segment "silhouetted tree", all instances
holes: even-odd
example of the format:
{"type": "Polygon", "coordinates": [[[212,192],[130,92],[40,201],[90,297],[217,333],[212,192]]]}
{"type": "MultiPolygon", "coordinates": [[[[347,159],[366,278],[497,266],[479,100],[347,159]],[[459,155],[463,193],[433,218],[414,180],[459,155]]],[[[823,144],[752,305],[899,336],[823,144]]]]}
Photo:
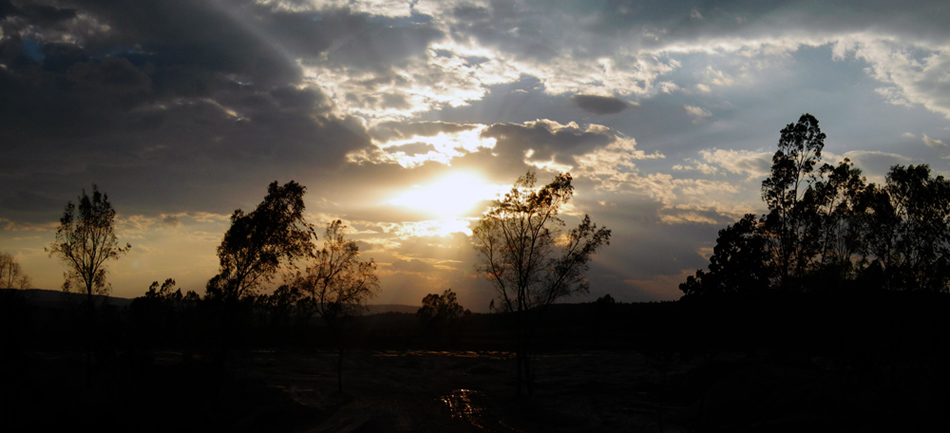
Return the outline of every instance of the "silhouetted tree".
{"type": "Polygon", "coordinates": [[[422,301],[422,307],[417,311],[416,315],[421,320],[424,330],[430,335],[437,339],[450,330],[463,315],[464,309],[458,302],[456,293],[450,289],[446,289],[442,294],[429,294],[424,297],[422,301]]]}
{"type": "Polygon", "coordinates": [[[524,384],[529,395],[533,392],[534,373],[532,369],[530,344],[532,328],[528,315],[534,309],[548,305],[563,297],[588,292],[588,284],[584,276],[591,256],[602,246],[609,243],[610,229],[598,228],[586,214],[579,225],[562,236],[561,229],[565,224],[558,216],[560,210],[573,196],[572,177],[568,174],[559,174],[550,184],[535,189],[536,177],[532,171],[518,179],[510,191],[501,199],[495,200],[473,230],[473,240],[481,262],[475,267],[495,286],[501,309],[515,314],[517,339],[517,389],[520,396],[524,384]]]}
{"type": "Polygon", "coordinates": [[[271,295],[267,296],[262,296],[258,301],[266,304],[266,311],[269,316],[271,324],[274,328],[279,328],[288,324],[298,315],[300,303],[303,299],[303,295],[297,286],[289,284],[284,284],[275,289],[271,295]]]}
{"type": "Polygon", "coordinates": [[[114,231],[115,212],[106,194],[100,193],[97,186],[93,185],[91,198],[83,189],[77,205],[69,201],[65,207],[56,234],[56,240],[45,249],[51,257],[57,257],[68,267],[62,291],[70,292],[74,284],[78,284],[80,289],[86,296],[87,324],[86,328],[87,378],[91,373],[89,369],[92,341],[95,324],[95,295],[107,295],[109,288],[106,281],[107,268],[106,261],[115,260],[130,250],[131,245],[120,246],[114,231]]]}
{"type": "Polygon", "coordinates": [[[176,283],[174,279],[168,278],[160,286],[157,280],[150,285],[143,297],[134,298],[129,307],[130,315],[138,333],[136,340],[142,340],[146,343],[155,344],[159,342],[167,343],[178,336],[178,316],[183,308],[184,296],[179,289],[174,288],[176,283]]]}
{"type": "Polygon", "coordinates": [[[803,114],[797,123],[788,125],[782,130],[777,150],[773,156],[770,175],[762,182],[762,197],[769,210],[765,220],[765,231],[771,239],[770,245],[777,272],[779,288],[799,287],[817,249],[817,227],[814,223],[814,216],[817,203],[813,200],[803,200],[809,187],[815,180],[814,168],[820,159],[826,136],[819,128],[817,119],[809,114],[803,114]]]}
{"type": "Polygon", "coordinates": [[[231,360],[234,350],[246,340],[239,337],[252,323],[257,296],[263,285],[273,280],[284,266],[292,267],[294,262],[311,254],[313,230],[303,216],[305,187],[293,181],[281,186],[275,181],[268,185],[268,193],[254,211],[245,214],[241,209],[235,210],[231,217],[231,224],[217,250],[220,264],[219,273],[207,283],[204,310],[205,319],[215,317],[208,322],[219,336],[214,341],[219,345],[217,361],[222,364],[231,360]]]}
{"type": "Polygon", "coordinates": [[[70,291],[74,283],[78,284],[81,291],[87,295],[87,301],[92,304],[93,296],[97,294],[106,295],[109,289],[106,282],[107,267],[105,263],[109,260],[116,260],[130,249],[131,245],[120,246],[114,231],[115,212],[106,194],[100,193],[97,186],[93,184],[93,195],[89,198],[84,189],[79,199],[78,209],[71,201],[67,203],[60,221],[60,225],[56,233],[56,240],[45,249],[51,257],[58,257],[67,267],[66,280],[63,287],[64,291],[70,291]]]}
{"type": "Polygon", "coordinates": [[[303,200],[305,188],[292,180],[281,187],[275,180],[268,187],[268,193],[255,210],[247,214],[240,209],[235,210],[231,217],[231,225],[217,250],[220,262],[220,273],[207,284],[208,296],[234,300],[257,294],[262,284],[271,281],[284,263],[291,263],[309,255],[312,249],[311,237],[313,233],[311,226],[305,221],[303,214],[305,208],[303,200]]]}
{"type": "Polygon", "coordinates": [[[767,239],[759,233],[760,226],[754,214],[748,214],[734,224],[719,231],[719,236],[708,266],[709,271],[697,270],[695,275],[687,277],[687,281],[679,286],[685,297],[715,294],[758,291],[769,287],[770,271],[767,259],[769,253],[767,239]]]}
{"type": "Polygon", "coordinates": [[[804,113],[796,124],[789,124],[783,129],[770,174],[762,183],[762,197],[770,211],[757,225],[752,215],[747,215],[737,224],[721,231],[708,271],[699,270],[679,287],[687,297],[707,293],[720,293],[754,287],[763,288],[763,275],[771,275],[771,286],[784,289],[837,288],[852,284],[889,289],[948,291],[950,282],[950,182],[941,176],[932,177],[928,165],[892,166],[884,187],[867,183],[860,170],[846,158],[836,166],[824,163],[815,174],[815,167],[820,161],[825,137],[813,116],[804,113]]]}
{"type": "Polygon", "coordinates": [[[32,283],[30,277],[23,272],[20,264],[15,259],[13,255],[5,252],[0,252],[0,289],[18,289],[25,290],[32,287],[32,283]]]}
{"type": "Polygon", "coordinates": [[[323,319],[327,325],[338,349],[338,391],[342,393],[342,365],[344,353],[342,322],[347,318],[361,314],[368,299],[377,295],[379,289],[378,278],[376,274],[376,264],[373,260],[361,261],[358,247],[355,241],[345,239],[345,227],[339,219],[328,224],[325,232],[324,247],[313,255],[313,262],[296,280],[295,285],[299,287],[304,299],[323,319]]]}
{"type": "Polygon", "coordinates": [[[947,291],[950,278],[950,182],[942,176],[932,177],[928,165],[906,166],[895,165],[888,174],[886,192],[876,191],[866,197],[870,203],[868,207],[873,216],[871,229],[868,233],[873,252],[884,274],[886,287],[914,290],[947,291]]]}
{"type": "Polygon", "coordinates": [[[861,212],[860,200],[867,187],[861,171],[852,164],[849,159],[844,159],[837,167],[825,163],[820,170],[821,179],[815,183],[812,191],[818,210],[817,216],[819,228],[818,235],[820,260],[817,264],[816,274],[819,280],[815,283],[829,287],[837,287],[855,278],[858,271],[855,261],[857,255],[863,250],[865,222],[861,212]]]}

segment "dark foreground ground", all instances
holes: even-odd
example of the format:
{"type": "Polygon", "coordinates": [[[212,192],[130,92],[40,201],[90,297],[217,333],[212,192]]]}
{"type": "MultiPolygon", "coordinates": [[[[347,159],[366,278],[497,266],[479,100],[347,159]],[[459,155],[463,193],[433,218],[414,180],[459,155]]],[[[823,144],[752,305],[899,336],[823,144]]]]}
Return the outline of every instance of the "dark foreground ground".
{"type": "Polygon", "coordinates": [[[950,296],[905,297],[886,294],[879,297],[731,299],[710,303],[688,303],[560,306],[538,320],[535,393],[529,398],[516,396],[514,361],[508,352],[507,319],[496,315],[473,316],[451,337],[433,345],[412,315],[376,315],[356,323],[344,364],[343,393],[337,392],[336,355],[318,329],[304,328],[298,341],[289,327],[277,332],[251,328],[243,349],[216,356],[218,335],[201,326],[175,328],[178,336],[166,341],[144,331],[131,316],[109,324],[115,335],[109,347],[87,357],[82,344],[82,328],[50,311],[5,307],[0,338],[0,432],[22,431],[374,432],[950,432],[950,296]],[[429,350],[440,345],[453,350],[429,350]]]}
{"type": "Polygon", "coordinates": [[[349,354],[344,369],[344,394],[336,392],[335,355],[327,352],[246,352],[223,372],[199,361],[183,362],[179,353],[158,353],[150,363],[132,367],[119,359],[110,369],[100,364],[87,386],[82,357],[75,353],[31,353],[29,366],[4,385],[4,431],[63,431],[67,430],[124,431],[411,432],[645,432],[712,431],[716,432],[849,431],[943,431],[947,425],[947,372],[939,365],[908,365],[893,373],[875,366],[855,367],[837,366],[829,359],[777,359],[758,353],[721,353],[713,359],[684,359],[670,353],[602,352],[546,354],[537,358],[538,384],[532,398],[517,398],[512,381],[512,361],[505,352],[363,351],[349,354]]]}

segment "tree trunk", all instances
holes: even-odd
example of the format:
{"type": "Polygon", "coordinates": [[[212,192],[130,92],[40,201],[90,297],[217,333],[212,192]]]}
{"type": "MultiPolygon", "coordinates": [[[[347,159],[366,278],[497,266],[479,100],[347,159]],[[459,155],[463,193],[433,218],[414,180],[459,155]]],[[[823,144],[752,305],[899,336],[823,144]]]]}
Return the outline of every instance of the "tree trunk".
{"type": "Polygon", "coordinates": [[[86,366],[86,387],[91,389],[92,383],[92,359],[91,355],[92,351],[95,322],[95,307],[93,303],[93,297],[90,289],[87,289],[86,328],[85,332],[86,366]]]}
{"type": "Polygon", "coordinates": [[[338,386],[338,392],[342,394],[343,393],[342,382],[342,378],[343,356],[343,351],[342,346],[339,349],[337,366],[338,386]]]}
{"type": "Polygon", "coordinates": [[[333,321],[328,315],[322,314],[323,317],[327,324],[333,339],[336,344],[338,351],[337,370],[338,388],[338,392],[342,394],[343,393],[342,382],[342,373],[344,349],[341,336],[339,335],[340,331],[334,326],[333,321]]]}

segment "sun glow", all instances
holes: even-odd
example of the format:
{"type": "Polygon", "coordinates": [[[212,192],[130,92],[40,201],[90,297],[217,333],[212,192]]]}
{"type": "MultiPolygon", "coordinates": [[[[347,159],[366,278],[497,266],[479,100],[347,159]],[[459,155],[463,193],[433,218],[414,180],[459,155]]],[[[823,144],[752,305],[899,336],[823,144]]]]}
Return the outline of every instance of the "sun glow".
{"type": "Polygon", "coordinates": [[[463,171],[449,174],[427,184],[421,185],[416,185],[411,189],[388,201],[388,204],[409,208],[434,218],[446,219],[459,218],[469,216],[476,211],[475,205],[483,201],[492,199],[505,189],[498,186],[489,184],[478,174],[463,171]]]}

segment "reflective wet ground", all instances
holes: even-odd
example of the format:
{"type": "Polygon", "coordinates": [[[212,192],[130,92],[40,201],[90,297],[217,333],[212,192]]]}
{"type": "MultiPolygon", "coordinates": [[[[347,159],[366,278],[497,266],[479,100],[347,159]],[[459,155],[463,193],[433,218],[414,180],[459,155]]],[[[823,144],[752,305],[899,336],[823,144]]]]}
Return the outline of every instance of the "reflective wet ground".
{"type": "Polygon", "coordinates": [[[482,418],[485,410],[484,405],[486,398],[482,392],[469,389],[458,389],[440,397],[441,402],[445,405],[452,417],[469,423],[478,428],[485,429],[482,418]]]}

